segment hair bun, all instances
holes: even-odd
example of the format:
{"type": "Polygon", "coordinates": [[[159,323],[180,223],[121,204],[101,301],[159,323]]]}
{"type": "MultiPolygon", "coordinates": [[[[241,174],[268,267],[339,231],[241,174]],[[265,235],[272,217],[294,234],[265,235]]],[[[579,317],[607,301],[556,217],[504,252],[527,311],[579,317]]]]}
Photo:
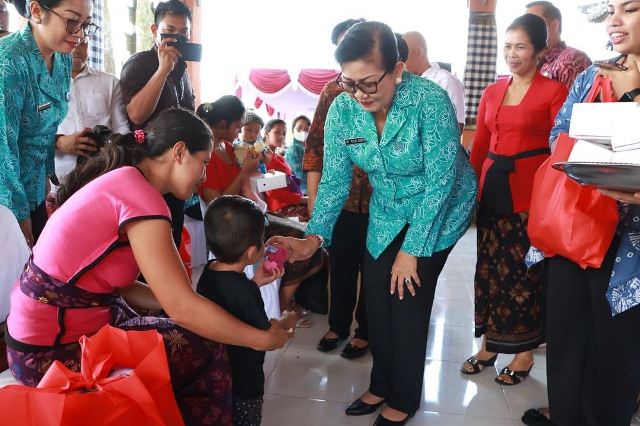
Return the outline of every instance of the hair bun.
{"type": "Polygon", "coordinates": [[[11,3],[19,14],[24,18],[28,18],[28,13],[27,9],[29,1],[30,0],[6,0],[7,3],[11,3]]]}

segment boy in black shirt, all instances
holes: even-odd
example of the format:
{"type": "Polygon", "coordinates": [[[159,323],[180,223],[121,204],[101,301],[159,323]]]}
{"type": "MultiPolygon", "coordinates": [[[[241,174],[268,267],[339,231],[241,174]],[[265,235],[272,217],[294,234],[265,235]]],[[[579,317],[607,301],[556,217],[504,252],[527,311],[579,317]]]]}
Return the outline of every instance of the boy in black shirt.
{"type": "MultiPolygon", "coordinates": [[[[256,264],[264,257],[264,236],[265,218],[262,212],[254,202],[239,196],[220,196],[213,201],[208,208],[204,219],[206,240],[216,258],[207,265],[197,285],[197,292],[215,302],[237,318],[254,327],[267,330],[272,326],[280,326],[287,330],[295,328],[297,318],[294,313],[287,314],[280,320],[269,320],[266,315],[259,287],[272,282],[284,274],[284,269],[276,267],[272,274],[268,274],[263,270],[261,261],[251,281],[243,272],[246,266],[256,264]]],[[[264,389],[264,376],[263,367],[265,352],[243,347],[228,345],[228,352],[232,370],[233,386],[233,425],[260,425],[261,421],[264,389]]]]}

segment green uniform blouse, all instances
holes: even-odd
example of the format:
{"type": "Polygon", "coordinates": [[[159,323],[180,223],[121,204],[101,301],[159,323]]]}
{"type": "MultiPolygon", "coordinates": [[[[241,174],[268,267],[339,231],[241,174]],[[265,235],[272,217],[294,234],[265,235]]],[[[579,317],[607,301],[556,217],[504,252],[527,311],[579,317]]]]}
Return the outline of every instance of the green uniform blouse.
{"type": "Polygon", "coordinates": [[[373,189],[367,240],[367,247],[372,257],[377,258],[407,224],[409,226],[401,250],[418,257],[425,257],[453,246],[468,228],[474,207],[477,188],[476,177],[460,144],[459,129],[454,109],[446,92],[433,82],[404,72],[402,81],[398,86],[379,141],[373,115],[366,111],[351,97],[345,93],[338,96],[330,107],[325,126],[324,168],[312,217],[307,232],[321,235],[329,245],[333,228],[348,195],[354,163],[368,173],[373,189]]]}
{"type": "Polygon", "coordinates": [[[66,115],[71,77],[71,56],[55,53],[53,59],[53,70],[49,72],[35,41],[29,24],[24,29],[0,39],[0,204],[9,208],[19,221],[29,218],[30,212],[44,201],[47,175],[54,171],[54,149],[56,129],[66,115]]]}

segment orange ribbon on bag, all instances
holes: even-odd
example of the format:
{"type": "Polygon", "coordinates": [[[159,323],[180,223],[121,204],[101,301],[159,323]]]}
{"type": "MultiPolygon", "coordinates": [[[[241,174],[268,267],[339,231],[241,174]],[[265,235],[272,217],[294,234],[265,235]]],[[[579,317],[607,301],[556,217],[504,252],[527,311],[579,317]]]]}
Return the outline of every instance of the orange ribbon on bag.
{"type": "Polygon", "coordinates": [[[14,385],[0,389],[0,410],[3,414],[3,420],[12,426],[85,425],[89,423],[97,426],[138,424],[163,426],[184,425],[173,393],[162,335],[153,330],[143,331],[126,331],[106,325],[91,337],[81,336],[80,343],[82,352],[80,372],[71,371],[59,361],[54,362],[36,388],[14,385]]]}

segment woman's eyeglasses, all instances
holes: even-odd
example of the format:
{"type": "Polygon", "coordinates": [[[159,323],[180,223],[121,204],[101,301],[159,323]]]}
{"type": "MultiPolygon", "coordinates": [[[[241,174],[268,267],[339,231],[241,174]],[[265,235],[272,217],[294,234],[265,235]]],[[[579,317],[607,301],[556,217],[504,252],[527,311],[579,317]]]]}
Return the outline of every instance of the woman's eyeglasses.
{"type": "Polygon", "coordinates": [[[85,37],[89,37],[93,35],[97,32],[99,28],[96,24],[84,22],[77,20],[66,18],[50,8],[46,6],[41,4],[41,8],[42,7],[62,19],[66,22],[66,32],[69,34],[76,34],[82,29],[85,37]]]}
{"type": "Polygon", "coordinates": [[[368,95],[377,93],[378,86],[385,76],[387,75],[388,71],[385,71],[383,75],[376,81],[372,82],[362,82],[348,81],[342,80],[342,75],[340,74],[336,80],[336,83],[346,92],[353,95],[359,90],[364,94],[368,94],[368,95]]]}

